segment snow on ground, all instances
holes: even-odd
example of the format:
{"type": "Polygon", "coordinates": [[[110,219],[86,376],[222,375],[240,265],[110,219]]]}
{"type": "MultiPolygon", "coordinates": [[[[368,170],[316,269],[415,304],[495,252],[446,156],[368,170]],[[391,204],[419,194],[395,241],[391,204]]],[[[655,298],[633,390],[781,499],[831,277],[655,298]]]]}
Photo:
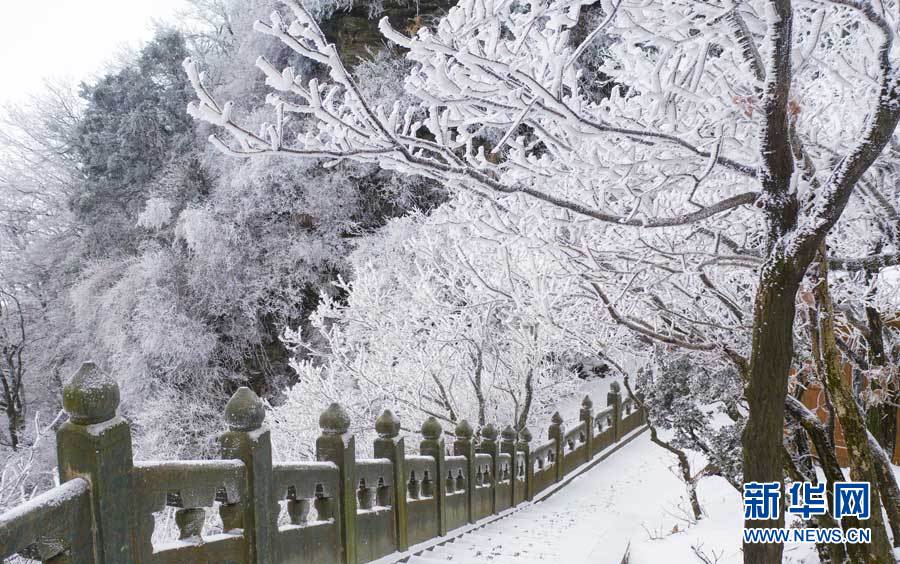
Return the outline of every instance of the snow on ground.
{"type": "MultiPolygon", "coordinates": [[[[546,500],[527,507],[411,560],[409,564],[432,564],[450,561],[468,564],[535,564],[539,562],[573,564],[619,564],[630,546],[630,564],[699,564],[703,561],[694,554],[693,545],[713,563],[729,564],[741,562],[742,503],[739,493],[722,479],[710,478],[702,480],[697,491],[708,516],[696,524],[689,523],[683,485],[670,468],[675,464],[674,457],[651,443],[646,432],[629,444],[577,478],[546,500]]],[[[786,546],[785,563],[810,564],[818,562],[813,546],[786,546]]]]}

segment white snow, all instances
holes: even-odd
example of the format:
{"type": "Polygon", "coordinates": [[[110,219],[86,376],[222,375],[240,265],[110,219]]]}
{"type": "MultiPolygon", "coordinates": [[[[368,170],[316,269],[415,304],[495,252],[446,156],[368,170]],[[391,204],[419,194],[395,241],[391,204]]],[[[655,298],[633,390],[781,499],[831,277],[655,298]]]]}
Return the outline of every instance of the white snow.
{"type": "MultiPolygon", "coordinates": [[[[409,560],[410,564],[431,564],[449,561],[471,564],[531,564],[539,562],[574,564],[619,564],[630,547],[630,564],[693,564],[701,562],[691,547],[695,546],[713,562],[728,564],[741,562],[742,505],[740,494],[720,478],[706,478],[699,483],[698,492],[707,516],[697,524],[690,523],[683,485],[670,469],[675,463],[674,457],[651,443],[648,434],[644,433],[544,501],[536,503],[409,560]]],[[[784,563],[807,564],[818,562],[813,546],[788,545],[785,551],[784,563]]]]}

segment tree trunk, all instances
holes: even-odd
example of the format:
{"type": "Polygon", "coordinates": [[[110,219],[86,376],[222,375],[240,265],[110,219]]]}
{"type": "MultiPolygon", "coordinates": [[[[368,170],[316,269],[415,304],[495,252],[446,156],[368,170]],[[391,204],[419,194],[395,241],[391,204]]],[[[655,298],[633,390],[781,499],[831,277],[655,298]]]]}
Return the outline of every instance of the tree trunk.
{"type": "MultiPolygon", "coordinates": [[[[889,454],[893,454],[895,448],[896,432],[896,409],[892,389],[888,388],[888,396],[883,403],[872,407],[867,414],[867,425],[879,443],[889,454]]],[[[881,315],[874,307],[866,306],[868,355],[869,363],[873,366],[886,366],[887,358],[883,336],[883,321],[881,315]]],[[[876,390],[879,386],[878,382],[869,382],[866,384],[876,390]]]]}
{"type": "Polygon", "coordinates": [[[532,403],[533,403],[534,388],[533,381],[533,370],[529,370],[526,378],[525,387],[525,397],[523,406],[517,418],[516,429],[521,430],[526,427],[532,403]]]}
{"type": "Polygon", "coordinates": [[[875,461],[875,469],[878,475],[880,491],[888,519],[888,524],[892,534],[894,547],[900,547],[900,491],[889,459],[884,450],[873,435],[869,433],[869,445],[875,461]]]}
{"type": "MultiPolygon", "coordinates": [[[[816,543],[816,548],[822,562],[828,562],[832,564],[843,564],[847,558],[847,554],[844,549],[844,545],[839,543],[816,543]]],[[[798,482],[809,481],[813,483],[817,483],[815,472],[807,473],[796,463],[799,462],[792,457],[790,451],[786,448],[782,455],[785,462],[785,472],[793,481],[798,482]]],[[[839,526],[828,513],[820,515],[816,515],[810,520],[817,528],[831,528],[839,526]]],[[[787,421],[791,420],[790,414],[792,413],[788,404],[787,409],[789,416],[787,421]]],[[[852,564],[856,564],[855,560],[852,564]]]]}
{"type": "MultiPolygon", "coordinates": [[[[787,413],[799,423],[808,434],[815,447],[827,485],[826,492],[829,507],[833,507],[833,484],[840,481],[846,481],[836,456],[833,438],[825,424],[796,398],[788,396],[785,401],[787,413]]],[[[852,564],[867,564],[869,560],[868,544],[846,544],[846,552],[852,564]]],[[[861,526],[858,520],[845,518],[842,523],[836,523],[832,526],[839,526],[846,531],[848,528],[861,526]]],[[[835,522],[829,514],[824,521],[829,528],[828,522],[835,522]]],[[[839,559],[834,562],[839,563],[844,561],[839,559]]]]}
{"type": "Polygon", "coordinates": [[[834,312],[828,285],[828,267],[824,242],[819,249],[816,271],[818,277],[814,291],[817,306],[819,310],[820,331],[822,355],[825,372],[822,376],[825,384],[831,394],[836,416],[840,422],[849,458],[851,479],[855,481],[866,481],[877,487],[870,488],[871,515],[869,523],[872,533],[870,562],[882,564],[894,564],[894,560],[883,518],[878,475],[872,453],[869,447],[869,435],[862,415],[850,387],[843,381],[840,352],[837,347],[834,329],[834,312]]]}
{"type": "MultiPolygon", "coordinates": [[[[787,393],[787,383],[793,355],[793,329],[796,295],[799,288],[799,278],[785,257],[775,255],[762,269],[755,301],[749,380],[746,392],[749,412],[743,436],[743,470],[745,482],[782,482],[784,464],[782,460],[784,417],[784,404],[787,393]]],[[[744,543],[744,564],[774,564],[782,561],[783,546],[778,543],[766,544],[744,543]]],[[[784,516],[780,514],[775,520],[745,520],[745,528],[783,527],[784,516]]]]}

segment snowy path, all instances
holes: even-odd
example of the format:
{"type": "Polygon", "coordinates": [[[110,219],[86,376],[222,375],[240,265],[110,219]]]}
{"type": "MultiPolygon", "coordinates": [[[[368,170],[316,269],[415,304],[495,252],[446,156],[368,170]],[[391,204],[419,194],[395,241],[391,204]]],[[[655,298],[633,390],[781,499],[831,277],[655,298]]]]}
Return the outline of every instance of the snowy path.
{"type": "MultiPolygon", "coordinates": [[[[464,564],[619,564],[630,544],[630,564],[698,564],[702,561],[695,555],[694,546],[711,561],[720,564],[741,563],[740,540],[742,526],[742,507],[739,493],[720,478],[706,478],[700,482],[697,491],[707,517],[692,526],[685,517],[684,486],[673,473],[674,457],[651,443],[648,434],[644,433],[545,500],[529,506],[407,560],[408,564],[445,564],[449,562],[464,564]]],[[[785,550],[785,563],[814,563],[811,547],[789,546],[785,550]]]]}
{"type": "Polygon", "coordinates": [[[541,562],[590,563],[594,564],[619,563],[630,540],[633,544],[649,538],[647,531],[664,526],[669,533],[675,520],[665,512],[676,512],[684,488],[668,469],[673,458],[651,443],[646,432],[629,444],[574,480],[564,488],[544,501],[524,508],[508,516],[462,536],[454,541],[409,559],[409,564],[432,564],[450,561],[465,563],[526,564],[541,562]]]}

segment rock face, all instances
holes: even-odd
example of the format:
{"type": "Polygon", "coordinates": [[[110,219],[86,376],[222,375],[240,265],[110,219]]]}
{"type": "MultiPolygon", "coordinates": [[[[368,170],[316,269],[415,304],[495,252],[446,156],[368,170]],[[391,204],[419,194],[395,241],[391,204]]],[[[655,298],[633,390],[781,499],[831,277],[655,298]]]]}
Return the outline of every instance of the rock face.
{"type": "Polygon", "coordinates": [[[396,29],[408,35],[412,34],[420,27],[443,15],[456,4],[456,0],[424,0],[407,2],[392,0],[388,0],[383,3],[383,11],[373,14],[370,3],[357,3],[348,11],[338,11],[320,25],[327,37],[337,45],[342,58],[346,64],[353,66],[362,58],[367,58],[384,47],[386,41],[378,29],[378,22],[382,17],[387,16],[392,26],[396,29]]]}

